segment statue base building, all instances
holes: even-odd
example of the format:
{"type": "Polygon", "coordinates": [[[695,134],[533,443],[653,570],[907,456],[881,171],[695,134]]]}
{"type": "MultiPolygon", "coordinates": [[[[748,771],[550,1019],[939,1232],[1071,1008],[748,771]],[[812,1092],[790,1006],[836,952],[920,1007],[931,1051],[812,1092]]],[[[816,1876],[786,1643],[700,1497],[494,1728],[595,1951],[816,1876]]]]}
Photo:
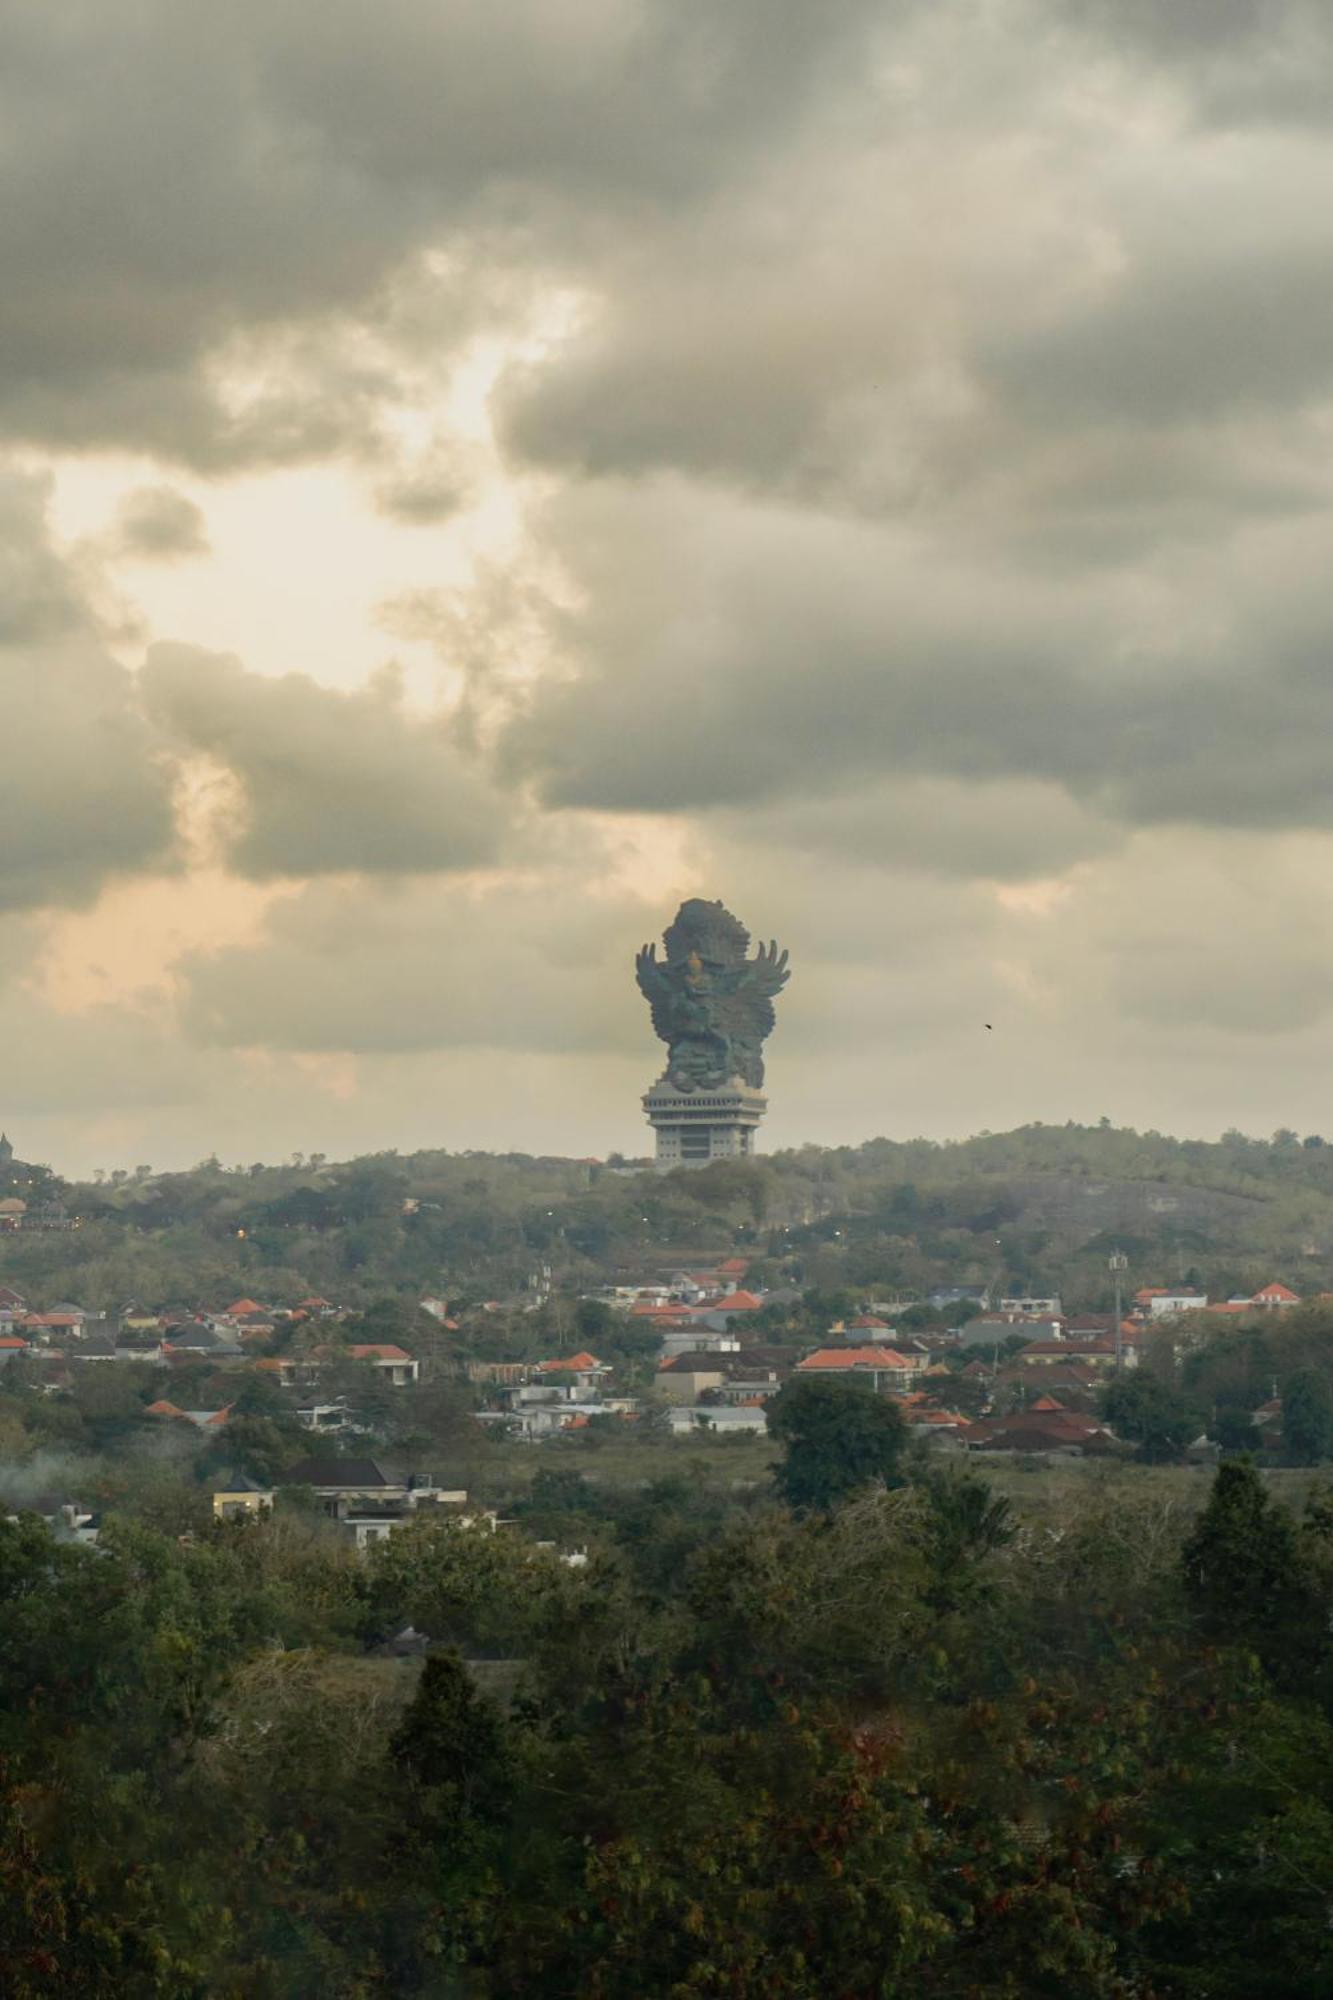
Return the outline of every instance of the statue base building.
{"type": "Polygon", "coordinates": [[[644,1095],[642,1103],[656,1134],[656,1167],[659,1172],[706,1165],[717,1159],[751,1158],[755,1150],[754,1135],[768,1104],[763,1093],[734,1078],[727,1085],[682,1092],[663,1077],[644,1095]]]}

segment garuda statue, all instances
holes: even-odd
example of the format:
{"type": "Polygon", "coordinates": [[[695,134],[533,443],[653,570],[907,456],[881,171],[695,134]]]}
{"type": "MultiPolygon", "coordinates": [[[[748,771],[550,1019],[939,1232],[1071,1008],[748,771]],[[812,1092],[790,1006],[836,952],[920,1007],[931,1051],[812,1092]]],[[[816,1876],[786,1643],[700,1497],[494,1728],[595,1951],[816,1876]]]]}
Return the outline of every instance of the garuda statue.
{"type": "Polygon", "coordinates": [[[755,1089],[764,1083],[761,1044],[776,1024],[773,1000],[788,980],[787,951],[779,953],[776,944],[760,945],[754,958],[747,958],[749,931],[720,903],[691,898],[682,904],[672,925],[664,932],[665,964],[658,959],[656,945],[645,945],[636,958],[637,983],[650,1004],[654,1031],[670,1047],[665,1079],[682,1092],[720,1088],[738,1080],[755,1089]]]}

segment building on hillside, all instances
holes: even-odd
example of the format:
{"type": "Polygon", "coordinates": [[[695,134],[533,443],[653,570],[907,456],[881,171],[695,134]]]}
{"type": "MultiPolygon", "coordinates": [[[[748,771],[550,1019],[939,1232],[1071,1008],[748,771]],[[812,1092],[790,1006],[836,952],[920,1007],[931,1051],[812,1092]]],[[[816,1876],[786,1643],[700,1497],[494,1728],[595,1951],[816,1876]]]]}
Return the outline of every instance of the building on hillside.
{"type": "Polygon", "coordinates": [[[214,1519],[232,1519],[256,1517],[273,1506],[274,1491],[243,1472],[233,1470],[220,1476],[210,1484],[214,1519]]]}
{"type": "Polygon", "coordinates": [[[290,1469],[283,1483],[310,1487],[328,1516],[337,1522],[347,1537],[360,1549],[385,1539],[423,1510],[437,1510],[460,1517],[468,1498],[466,1489],[439,1489],[429,1474],[419,1473],[402,1478],[387,1471],[372,1459],[330,1459],[310,1458],[290,1469]]]}
{"type": "Polygon", "coordinates": [[[1281,1282],[1271,1282],[1255,1293],[1249,1302],[1252,1307],[1263,1310],[1284,1309],[1301,1303],[1300,1296],[1281,1282]]]}
{"type": "Polygon", "coordinates": [[[417,1382],[419,1375],[419,1362],[398,1345],[381,1343],[352,1344],[347,1351],[352,1360],[371,1364],[384,1380],[394,1387],[404,1387],[417,1382]]]}
{"type": "Polygon", "coordinates": [[[1014,1295],[999,1298],[997,1309],[1001,1314],[1012,1313],[1026,1317],[1061,1318],[1063,1309],[1059,1295],[1045,1296],[1014,1295]]]}

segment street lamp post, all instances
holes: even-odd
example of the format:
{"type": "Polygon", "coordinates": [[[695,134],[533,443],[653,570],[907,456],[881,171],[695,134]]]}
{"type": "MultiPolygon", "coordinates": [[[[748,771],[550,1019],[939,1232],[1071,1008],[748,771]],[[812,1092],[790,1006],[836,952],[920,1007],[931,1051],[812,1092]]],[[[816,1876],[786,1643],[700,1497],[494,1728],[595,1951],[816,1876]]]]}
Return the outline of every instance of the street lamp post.
{"type": "Polygon", "coordinates": [[[1108,1260],[1108,1267],[1113,1277],[1115,1306],[1114,1355],[1114,1367],[1117,1374],[1121,1371],[1123,1358],[1122,1327],[1122,1275],[1128,1268],[1128,1257],[1117,1249],[1108,1260]]]}

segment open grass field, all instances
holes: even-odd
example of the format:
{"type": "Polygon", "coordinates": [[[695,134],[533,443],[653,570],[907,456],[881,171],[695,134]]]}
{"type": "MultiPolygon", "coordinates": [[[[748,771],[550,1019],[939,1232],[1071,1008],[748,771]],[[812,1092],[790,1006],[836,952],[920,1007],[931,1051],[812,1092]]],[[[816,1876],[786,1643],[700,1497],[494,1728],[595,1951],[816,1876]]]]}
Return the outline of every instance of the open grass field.
{"type": "MultiPolygon", "coordinates": [[[[569,1470],[607,1487],[638,1487],[661,1479],[684,1477],[696,1485],[735,1491],[766,1483],[777,1451],[769,1439],[747,1437],[712,1439],[690,1437],[656,1442],[576,1442],[536,1445],[490,1442],[471,1453],[459,1471],[472,1493],[492,1501],[525,1491],[539,1470],[569,1470]]],[[[1147,1494],[1202,1507],[1212,1484],[1211,1466],[1148,1466],[1101,1459],[1041,1458],[996,1455],[968,1457],[941,1456],[940,1465],[979,1473],[1027,1518],[1056,1520],[1092,1501],[1147,1494]]],[[[1302,1469],[1272,1468],[1264,1476],[1275,1496],[1299,1512],[1313,1488],[1329,1482],[1327,1474],[1302,1469]]]]}

